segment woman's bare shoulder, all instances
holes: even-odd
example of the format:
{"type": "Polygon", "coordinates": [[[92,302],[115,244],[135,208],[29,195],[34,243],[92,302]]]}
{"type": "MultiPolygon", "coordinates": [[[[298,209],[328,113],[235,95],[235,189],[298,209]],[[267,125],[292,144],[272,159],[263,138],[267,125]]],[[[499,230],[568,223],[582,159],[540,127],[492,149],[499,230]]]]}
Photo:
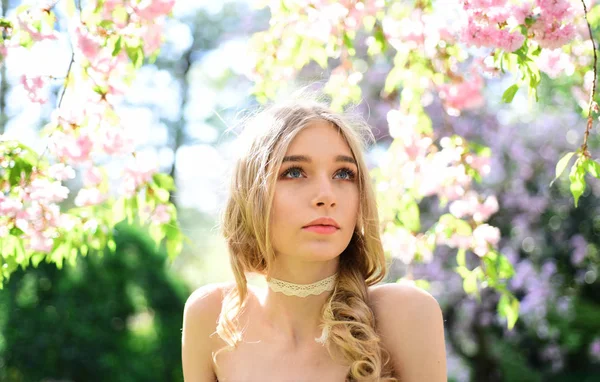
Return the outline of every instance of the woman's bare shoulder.
{"type": "Polygon", "coordinates": [[[227,282],[225,283],[213,283],[202,286],[195,290],[187,299],[184,310],[184,316],[192,316],[197,318],[200,316],[213,316],[217,317],[220,313],[222,302],[225,295],[235,284],[231,282],[227,282]]]}
{"type": "Polygon", "coordinates": [[[369,301],[375,305],[374,308],[382,304],[397,302],[395,303],[414,304],[423,304],[436,305],[439,307],[434,297],[426,291],[409,282],[399,282],[397,283],[390,283],[374,285],[368,288],[369,301]]]}
{"type": "Polygon", "coordinates": [[[217,324],[221,309],[222,302],[227,289],[231,287],[230,283],[222,284],[208,284],[197,289],[188,298],[184,309],[182,335],[182,360],[184,379],[198,381],[214,381],[216,377],[212,362],[212,356],[215,346],[215,337],[211,335],[216,331],[217,324]]]}
{"type": "Polygon", "coordinates": [[[446,368],[443,319],[441,309],[437,301],[432,295],[411,283],[407,282],[384,284],[369,288],[369,302],[374,313],[378,331],[385,346],[389,351],[394,368],[403,381],[445,381],[446,376],[445,372],[446,368]]]}
{"type": "Polygon", "coordinates": [[[223,299],[226,294],[235,284],[228,281],[228,283],[218,283],[208,284],[198,288],[187,299],[184,310],[184,327],[187,326],[193,329],[193,332],[199,334],[204,337],[213,333],[216,329],[219,316],[221,312],[223,299]]]}
{"type": "Polygon", "coordinates": [[[409,282],[401,282],[376,285],[369,288],[369,302],[379,326],[384,328],[401,324],[405,327],[412,327],[426,325],[429,321],[423,318],[437,317],[441,318],[441,309],[436,299],[426,291],[409,282]]]}

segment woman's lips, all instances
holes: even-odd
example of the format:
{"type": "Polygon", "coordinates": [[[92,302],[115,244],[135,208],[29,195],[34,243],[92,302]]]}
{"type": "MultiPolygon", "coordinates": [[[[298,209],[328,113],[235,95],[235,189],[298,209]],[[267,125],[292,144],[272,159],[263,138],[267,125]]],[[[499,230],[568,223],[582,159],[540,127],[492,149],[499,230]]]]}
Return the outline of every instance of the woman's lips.
{"type": "Polygon", "coordinates": [[[335,227],[328,225],[313,225],[309,226],[302,228],[307,231],[319,234],[332,234],[334,233],[339,229],[335,227]]]}

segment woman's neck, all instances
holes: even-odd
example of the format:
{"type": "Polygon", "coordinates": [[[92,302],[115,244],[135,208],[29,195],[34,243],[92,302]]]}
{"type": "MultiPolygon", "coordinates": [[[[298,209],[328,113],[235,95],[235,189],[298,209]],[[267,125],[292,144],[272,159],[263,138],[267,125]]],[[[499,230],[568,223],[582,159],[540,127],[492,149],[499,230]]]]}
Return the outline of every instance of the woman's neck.
{"type": "MultiPolygon", "coordinates": [[[[264,316],[265,323],[272,328],[274,333],[278,333],[277,338],[295,348],[308,344],[315,345],[315,338],[321,337],[322,309],[332,292],[327,290],[320,294],[303,297],[285,295],[270,288],[266,288],[259,299],[264,316]]],[[[305,272],[299,272],[303,267],[295,267],[293,275],[281,268],[277,268],[272,277],[282,281],[302,285],[311,284],[324,279],[337,273],[337,261],[324,267],[322,262],[319,267],[304,267],[305,272]],[[305,268],[314,268],[312,272],[305,268]]]]}

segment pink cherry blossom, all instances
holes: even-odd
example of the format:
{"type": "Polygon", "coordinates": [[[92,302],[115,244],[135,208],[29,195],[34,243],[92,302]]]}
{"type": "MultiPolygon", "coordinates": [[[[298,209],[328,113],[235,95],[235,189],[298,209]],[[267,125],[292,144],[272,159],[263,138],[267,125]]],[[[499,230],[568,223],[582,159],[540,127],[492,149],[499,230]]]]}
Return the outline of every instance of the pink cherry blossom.
{"type": "Polygon", "coordinates": [[[382,238],[383,245],[386,250],[390,251],[392,257],[400,259],[405,264],[410,264],[413,260],[417,250],[417,238],[408,230],[402,227],[393,227],[385,232],[382,238]]]}
{"type": "Polygon", "coordinates": [[[402,146],[404,158],[398,158],[402,161],[417,161],[418,158],[424,157],[431,147],[432,143],[432,139],[430,137],[424,136],[416,129],[417,120],[414,115],[407,115],[398,110],[393,109],[388,112],[387,117],[390,135],[402,146]]]}
{"type": "Polygon", "coordinates": [[[52,238],[48,237],[44,234],[39,232],[34,232],[30,237],[29,235],[29,240],[26,245],[28,249],[38,252],[46,253],[50,253],[53,247],[54,242],[52,238]]]}
{"type": "Polygon", "coordinates": [[[106,199],[106,195],[105,195],[96,188],[84,188],[80,189],[75,199],[75,205],[80,206],[89,206],[96,205],[102,203],[106,199]]]}
{"type": "Polygon", "coordinates": [[[102,182],[104,178],[102,172],[98,167],[94,166],[87,168],[83,174],[83,180],[84,186],[88,188],[92,188],[98,186],[102,182]]]}
{"type": "Polygon", "coordinates": [[[443,100],[449,114],[457,116],[462,110],[480,108],[484,103],[484,99],[482,94],[483,80],[480,75],[474,73],[471,79],[463,79],[463,81],[449,84],[443,84],[439,86],[439,94],[441,99],[443,100]]]}
{"type": "Polygon", "coordinates": [[[478,204],[479,204],[477,196],[474,192],[468,192],[462,199],[453,201],[449,206],[449,210],[451,214],[458,218],[462,218],[474,214],[478,204]]]}
{"type": "Polygon", "coordinates": [[[168,14],[172,9],[175,3],[175,0],[143,0],[134,7],[134,12],[141,18],[147,20],[152,20],[164,15],[168,14]]]}
{"type": "MultiPolygon", "coordinates": [[[[102,14],[104,19],[112,20],[112,13],[115,8],[120,5],[124,5],[124,0],[103,0],[101,6],[102,4],[102,14]]],[[[96,1],[96,3],[94,7],[95,9],[98,5],[99,1],[96,1]]]]}
{"type": "Polygon", "coordinates": [[[483,204],[478,203],[473,214],[473,218],[476,222],[480,222],[487,221],[489,217],[498,211],[499,207],[498,202],[496,197],[492,195],[492,196],[487,197],[483,204]]]}
{"type": "Polygon", "coordinates": [[[468,191],[461,199],[453,201],[450,205],[449,209],[451,214],[458,218],[462,218],[466,216],[472,216],[476,222],[482,222],[487,220],[490,216],[498,211],[499,206],[495,196],[490,196],[482,203],[480,203],[478,195],[472,191],[468,191]]]}
{"type": "Polygon", "coordinates": [[[32,25],[33,22],[39,22],[42,16],[42,10],[33,8],[28,11],[18,13],[16,18],[18,28],[27,33],[33,41],[52,40],[56,40],[58,37],[58,32],[43,22],[40,23],[41,31],[32,25]]]}
{"type": "Polygon", "coordinates": [[[55,132],[52,137],[51,147],[56,156],[61,160],[70,163],[81,163],[90,159],[90,155],[93,147],[93,142],[89,135],[85,131],[80,131],[80,136],[74,136],[73,133],[69,134],[66,134],[62,132],[55,132]]]}
{"type": "Polygon", "coordinates": [[[123,194],[129,197],[134,195],[140,186],[150,181],[153,175],[157,170],[156,166],[150,163],[137,158],[127,164],[124,170],[122,181],[122,190],[123,194]]]}
{"type": "Polygon", "coordinates": [[[543,49],[538,58],[537,59],[538,68],[552,78],[556,78],[561,75],[572,75],[575,68],[570,56],[559,49],[543,49]]]}
{"type": "Polygon", "coordinates": [[[525,24],[526,18],[531,15],[533,5],[527,1],[523,1],[522,3],[516,4],[511,5],[509,13],[514,20],[516,25],[521,25],[525,24]]]}
{"type": "Polygon", "coordinates": [[[114,155],[130,153],[134,150],[134,143],[132,139],[126,136],[125,129],[121,127],[107,126],[103,126],[99,132],[99,136],[100,144],[104,152],[109,155],[114,155]]]}
{"type": "Polygon", "coordinates": [[[58,222],[57,227],[58,227],[66,231],[70,231],[71,230],[77,225],[81,223],[80,218],[78,218],[72,215],[66,213],[62,213],[58,219],[58,222]]]}
{"type": "Polygon", "coordinates": [[[156,207],[150,218],[153,223],[156,224],[165,224],[170,222],[171,220],[171,215],[169,211],[169,207],[164,204],[160,204],[156,206],[156,207]]]}
{"type": "Polygon", "coordinates": [[[544,19],[538,19],[535,24],[531,28],[531,30],[534,34],[534,39],[542,48],[553,49],[559,48],[571,41],[575,36],[575,28],[572,24],[558,25],[557,23],[553,22],[546,24],[544,19]]]}
{"type": "Polygon", "coordinates": [[[483,256],[489,252],[489,246],[496,246],[500,239],[500,230],[496,227],[491,226],[487,224],[483,224],[475,228],[473,232],[473,251],[479,256],[483,256]]]}
{"type": "Polygon", "coordinates": [[[471,247],[472,241],[472,236],[461,235],[454,232],[449,238],[443,234],[439,234],[436,241],[438,244],[450,246],[448,247],[452,248],[467,249],[471,247]]]}
{"type": "Polygon", "coordinates": [[[34,201],[45,204],[61,202],[67,198],[70,190],[66,187],[62,186],[61,182],[57,181],[51,181],[41,178],[33,180],[25,189],[26,193],[25,201],[34,201]]]}
{"type": "Polygon", "coordinates": [[[49,168],[48,171],[49,176],[59,181],[63,181],[75,178],[76,175],[74,169],[70,166],[66,164],[62,163],[56,163],[49,168]]]}
{"type": "Polygon", "coordinates": [[[163,26],[161,22],[155,22],[144,25],[141,29],[141,36],[143,41],[144,47],[144,51],[145,55],[149,55],[159,49],[163,42],[163,26]]]}
{"type": "Polygon", "coordinates": [[[74,45],[83,56],[91,62],[95,62],[100,53],[102,49],[102,45],[103,41],[100,37],[91,33],[90,32],[85,25],[77,24],[73,29],[73,33],[75,40],[74,45]]]}
{"type": "Polygon", "coordinates": [[[21,211],[23,207],[23,203],[19,200],[13,197],[7,197],[2,193],[0,193],[0,216],[5,216],[10,218],[15,216],[21,211]]]}
{"type": "Polygon", "coordinates": [[[547,17],[552,17],[561,20],[565,18],[570,17],[572,13],[571,8],[571,3],[567,0],[535,0],[540,9],[542,14],[547,17]]]}
{"type": "Polygon", "coordinates": [[[25,74],[21,76],[21,83],[27,93],[27,95],[32,102],[38,103],[42,104],[48,101],[47,92],[48,79],[44,76],[35,76],[29,77],[25,74]]]}
{"type": "Polygon", "coordinates": [[[51,115],[51,122],[53,128],[59,127],[70,128],[73,126],[80,126],[84,121],[87,116],[87,108],[77,106],[79,107],[71,107],[67,108],[63,107],[54,110],[51,115]]]}
{"type": "Polygon", "coordinates": [[[470,165],[474,169],[482,176],[488,175],[491,171],[490,160],[490,156],[479,156],[472,154],[468,154],[465,158],[466,163],[470,165]]]}

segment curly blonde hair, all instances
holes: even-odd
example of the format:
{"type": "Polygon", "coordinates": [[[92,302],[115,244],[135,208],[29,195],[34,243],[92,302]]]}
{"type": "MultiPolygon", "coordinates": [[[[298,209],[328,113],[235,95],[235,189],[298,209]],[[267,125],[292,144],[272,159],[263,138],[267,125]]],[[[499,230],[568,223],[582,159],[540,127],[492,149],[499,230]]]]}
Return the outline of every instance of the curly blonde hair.
{"type": "Polygon", "coordinates": [[[384,252],[380,240],[380,230],[375,198],[363,153],[366,143],[374,138],[367,124],[357,119],[353,120],[347,115],[337,114],[321,103],[296,100],[274,105],[260,112],[245,128],[240,139],[246,143],[234,168],[228,201],[222,218],[222,229],[229,248],[231,266],[235,277],[236,286],[225,293],[216,332],[229,346],[213,354],[214,362],[220,351],[235,348],[243,340],[238,325],[238,319],[246,303],[248,293],[246,273],[251,272],[262,274],[268,277],[276,255],[269,240],[269,220],[277,175],[288,147],[296,135],[311,122],[319,120],[328,121],[337,128],[345,139],[357,163],[360,200],[356,227],[348,246],[340,256],[338,277],[334,290],[322,309],[322,325],[329,333],[325,344],[330,355],[341,354],[350,367],[347,378],[352,381],[372,381],[387,380],[394,381],[388,356],[375,329],[375,316],[368,304],[368,287],[382,281],[386,271],[384,252]]]}

